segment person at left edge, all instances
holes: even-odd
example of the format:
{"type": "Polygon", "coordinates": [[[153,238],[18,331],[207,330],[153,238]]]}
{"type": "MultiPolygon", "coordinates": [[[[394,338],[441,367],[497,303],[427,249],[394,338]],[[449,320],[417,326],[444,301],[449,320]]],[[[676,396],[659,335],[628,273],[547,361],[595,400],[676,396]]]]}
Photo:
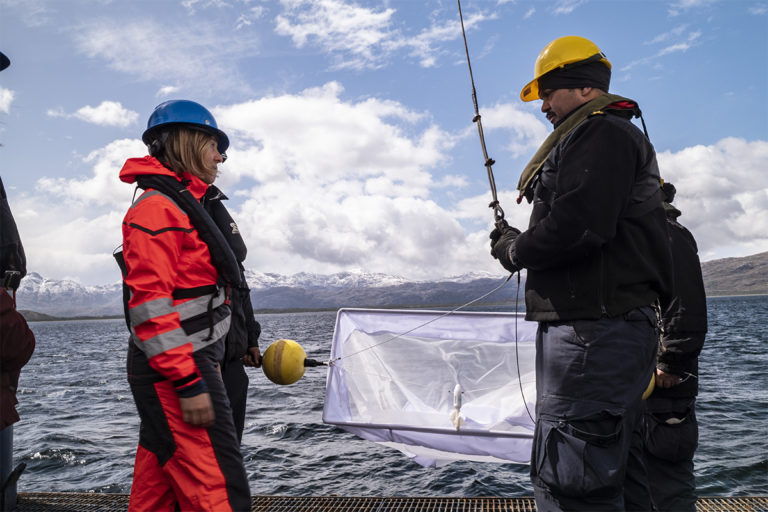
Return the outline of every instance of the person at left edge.
{"type": "Polygon", "coordinates": [[[131,334],[127,362],[128,378],[141,421],[129,506],[130,511],[148,510],[155,511],[192,510],[238,511],[251,509],[249,488],[229,403],[220,370],[231,318],[228,293],[241,282],[237,259],[214,222],[199,202],[216,178],[230,140],[218,127],[211,113],[198,103],[175,99],[155,107],[142,138],[149,148],[149,156],[128,159],[120,172],[120,179],[144,189],[124,216],[122,262],[126,319],[131,334]]]}
{"type": "MultiPolygon", "coordinates": [[[[16,308],[16,291],[20,285],[20,281],[26,274],[26,258],[20,236],[8,202],[2,179],[0,177],[0,510],[14,510],[17,503],[17,481],[25,467],[22,462],[13,469],[13,424],[21,419],[15,407],[19,402],[16,397],[21,369],[30,359],[35,349],[35,338],[26,321],[16,308]]],[[[10,59],[0,51],[0,72],[10,66],[10,59]]]]}

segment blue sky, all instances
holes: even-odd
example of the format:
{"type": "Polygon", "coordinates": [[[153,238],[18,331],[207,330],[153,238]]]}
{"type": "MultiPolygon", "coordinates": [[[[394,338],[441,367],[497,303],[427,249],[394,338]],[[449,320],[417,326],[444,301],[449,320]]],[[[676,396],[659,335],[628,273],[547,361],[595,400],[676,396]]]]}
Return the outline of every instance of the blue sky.
{"type": "MultiPolygon", "coordinates": [[[[73,279],[87,285],[113,283],[120,279],[110,253],[121,243],[120,223],[135,191],[116,178],[125,158],[147,154],[139,139],[154,106],[168,99],[192,99],[209,107],[233,142],[216,184],[230,197],[229,206],[249,246],[248,269],[285,274],[353,270],[388,273],[414,279],[444,277],[479,271],[504,272],[489,255],[487,238],[492,222],[489,187],[473,117],[471,92],[455,0],[134,0],[0,0],[0,48],[13,62],[0,76],[0,171],[27,251],[28,269],[53,279],[73,279]]],[[[696,235],[703,260],[768,252],[768,1],[729,0],[633,1],[462,0],[462,4],[483,124],[502,206],[510,223],[524,228],[531,208],[515,203],[518,174],[551,129],[536,103],[520,102],[519,89],[532,78],[535,57],[548,42],[563,35],[581,35],[596,42],[614,65],[611,91],[639,101],[665,179],[677,185],[681,219],[696,235]]]]}

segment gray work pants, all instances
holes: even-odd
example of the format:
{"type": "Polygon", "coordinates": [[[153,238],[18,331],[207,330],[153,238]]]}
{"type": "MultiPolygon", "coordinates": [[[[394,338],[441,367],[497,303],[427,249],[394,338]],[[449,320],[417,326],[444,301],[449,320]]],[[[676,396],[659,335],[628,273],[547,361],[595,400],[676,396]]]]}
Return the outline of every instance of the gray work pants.
{"type": "Polygon", "coordinates": [[[698,444],[698,426],[695,414],[695,398],[669,399],[659,399],[652,395],[647,404],[647,410],[644,416],[643,429],[645,443],[644,448],[644,461],[647,468],[651,493],[654,504],[660,512],[695,512],[697,499],[695,483],[693,457],[698,444]]]}
{"type": "Polygon", "coordinates": [[[642,455],[641,425],[643,406],[641,397],[654,371],[658,344],[658,333],[655,313],[650,306],[633,310],[621,316],[596,320],[540,323],[537,335],[536,371],[537,389],[537,417],[531,461],[531,475],[538,512],[567,510],[572,511],[596,511],[651,510],[651,502],[642,455]]]}

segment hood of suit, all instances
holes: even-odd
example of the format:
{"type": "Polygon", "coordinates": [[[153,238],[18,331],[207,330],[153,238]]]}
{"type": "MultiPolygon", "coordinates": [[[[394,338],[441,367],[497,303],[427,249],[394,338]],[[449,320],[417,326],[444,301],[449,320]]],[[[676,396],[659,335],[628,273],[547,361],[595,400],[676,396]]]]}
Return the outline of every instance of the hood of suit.
{"type": "Polygon", "coordinates": [[[120,180],[126,183],[133,184],[140,176],[153,175],[164,175],[176,178],[180,183],[184,183],[194,197],[201,199],[209,185],[197,177],[186,171],[178,175],[164,165],[154,157],[150,156],[145,156],[140,158],[132,158],[127,160],[120,171],[119,176],[120,180]]]}

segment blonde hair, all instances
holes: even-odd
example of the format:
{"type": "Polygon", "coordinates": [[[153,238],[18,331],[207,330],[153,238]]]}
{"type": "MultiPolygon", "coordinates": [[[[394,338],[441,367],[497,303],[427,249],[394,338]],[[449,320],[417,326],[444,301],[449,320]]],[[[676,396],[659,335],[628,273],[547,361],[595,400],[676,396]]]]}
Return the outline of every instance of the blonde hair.
{"type": "Polygon", "coordinates": [[[202,179],[212,173],[206,167],[203,161],[203,148],[212,140],[217,141],[214,136],[203,131],[182,127],[170,129],[167,138],[164,143],[162,155],[158,158],[176,173],[180,174],[186,171],[202,179]]]}

